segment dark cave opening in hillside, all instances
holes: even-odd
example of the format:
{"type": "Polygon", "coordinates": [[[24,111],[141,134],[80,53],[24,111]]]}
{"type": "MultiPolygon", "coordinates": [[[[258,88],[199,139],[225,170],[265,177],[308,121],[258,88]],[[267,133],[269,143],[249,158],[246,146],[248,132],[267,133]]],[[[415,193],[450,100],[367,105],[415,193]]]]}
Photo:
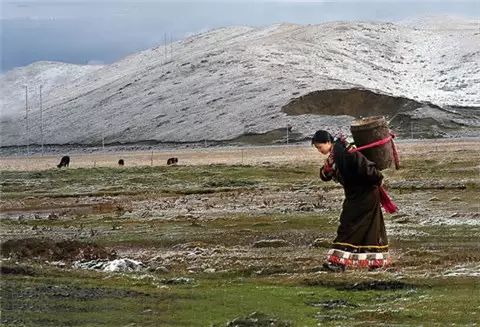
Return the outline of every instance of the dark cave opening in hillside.
{"type": "Polygon", "coordinates": [[[381,115],[388,117],[392,117],[399,112],[408,111],[424,106],[422,103],[403,97],[397,97],[376,93],[368,90],[352,88],[354,89],[341,89],[321,90],[312,92],[297,98],[292,99],[289,103],[282,107],[282,111],[290,115],[316,114],[317,115],[348,115],[356,118],[381,115]]]}

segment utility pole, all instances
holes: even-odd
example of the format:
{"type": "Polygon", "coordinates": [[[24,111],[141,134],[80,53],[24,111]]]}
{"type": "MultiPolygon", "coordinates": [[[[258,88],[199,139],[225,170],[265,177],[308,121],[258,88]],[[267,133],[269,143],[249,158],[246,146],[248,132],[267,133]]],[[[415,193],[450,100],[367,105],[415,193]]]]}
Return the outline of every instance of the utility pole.
{"type": "Polygon", "coordinates": [[[105,152],[105,131],[103,128],[102,133],[102,152],[105,152]]]}
{"type": "Polygon", "coordinates": [[[286,143],[288,146],[289,142],[289,135],[290,131],[292,128],[293,127],[289,124],[287,124],[286,131],[286,143]]]}
{"type": "Polygon", "coordinates": [[[40,104],[41,126],[40,124],[41,132],[41,154],[43,157],[44,153],[44,130],[43,113],[42,94],[42,86],[41,84],[39,88],[40,92],[40,104]]]}
{"type": "Polygon", "coordinates": [[[172,35],[170,32],[170,55],[172,62],[173,60],[173,42],[172,35]]]}
{"type": "Polygon", "coordinates": [[[26,123],[27,142],[27,156],[31,155],[30,154],[29,148],[30,140],[29,128],[28,115],[28,87],[29,86],[25,85],[25,107],[26,117],[25,115],[26,123]]]}
{"type": "Polygon", "coordinates": [[[167,60],[167,34],[165,31],[164,35],[164,39],[165,53],[165,63],[167,60]]]}
{"type": "Polygon", "coordinates": [[[102,132],[102,152],[105,152],[105,118],[103,119],[102,132]]]}

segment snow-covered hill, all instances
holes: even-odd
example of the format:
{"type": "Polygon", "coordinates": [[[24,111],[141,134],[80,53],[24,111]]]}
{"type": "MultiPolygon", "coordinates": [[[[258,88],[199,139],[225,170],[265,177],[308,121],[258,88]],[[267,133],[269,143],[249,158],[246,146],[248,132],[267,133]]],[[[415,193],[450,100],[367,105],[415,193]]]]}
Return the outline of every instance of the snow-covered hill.
{"type": "MultiPolygon", "coordinates": [[[[347,127],[353,116],[368,115],[370,107],[382,107],[377,111],[392,117],[400,117],[398,124],[410,124],[421,118],[439,128],[466,128],[475,132],[480,125],[477,109],[480,105],[480,30],[477,22],[464,20],[442,25],[442,21],[431,19],[420,24],[413,22],[397,25],[389,23],[335,22],[309,26],[282,24],[263,28],[241,27],[222,28],[191,37],[167,47],[160,46],[130,56],[113,64],[104,66],[53,89],[44,98],[45,142],[51,144],[85,143],[98,144],[104,135],[106,143],[128,143],[150,140],[162,142],[193,142],[203,140],[231,140],[246,135],[272,132],[289,124],[297,137],[307,136],[319,128],[347,127]],[[352,89],[348,96],[340,96],[319,90],[352,89]],[[401,103],[407,114],[400,114],[395,103],[401,103]],[[345,108],[332,114],[331,107],[345,108]]],[[[1,146],[27,143],[24,117],[1,121],[1,146]]],[[[31,112],[31,143],[38,143],[40,133],[39,112],[31,112]]],[[[25,106],[20,100],[18,107],[25,106]]]]}
{"type": "Polygon", "coordinates": [[[48,98],[51,91],[57,88],[61,89],[75,80],[82,77],[87,74],[94,72],[103,66],[97,65],[78,65],[56,62],[40,61],[27,66],[14,69],[4,74],[0,75],[0,105],[2,117],[8,116],[25,115],[25,86],[28,86],[28,105],[31,110],[39,109],[39,104],[40,84],[42,87],[42,96],[48,98]]]}

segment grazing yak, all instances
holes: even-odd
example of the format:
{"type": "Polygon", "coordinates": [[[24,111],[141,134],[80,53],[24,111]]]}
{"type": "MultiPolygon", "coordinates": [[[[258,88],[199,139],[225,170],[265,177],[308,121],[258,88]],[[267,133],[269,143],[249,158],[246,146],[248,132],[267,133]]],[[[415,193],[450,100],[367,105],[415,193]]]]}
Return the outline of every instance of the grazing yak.
{"type": "Polygon", "coordinates": [[[176,165],[178,162],[178,158],[174,157],[173,158],[169,158],[167,161],[167,165],[176,165]]]}
{"type": "Polygon", "coordinates": [[[121,159],[118,161],[118,165],[120,166],[124,166],[125,163],[123,159],[121,159]]]}
{"type": "Polygon", "coordinates": [[[59,168],[65,167],[69,167],[70,159],[70,157],[68,156],[63,156],[61,159],[60,163],[56,166],[59,168]]]}

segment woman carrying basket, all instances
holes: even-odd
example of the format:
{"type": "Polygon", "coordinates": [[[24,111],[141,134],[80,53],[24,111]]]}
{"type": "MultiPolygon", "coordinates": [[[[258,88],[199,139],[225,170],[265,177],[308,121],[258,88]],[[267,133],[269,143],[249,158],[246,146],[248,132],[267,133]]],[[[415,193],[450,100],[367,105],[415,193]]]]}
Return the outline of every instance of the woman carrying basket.
{"type": "Polygon", "coordinates": [[[351,150],[344,139],[334,139],[330,133],[319,129],[312,138],[312,145],[321,153],[329,156],[320,170],[320,178],[324,181],[334,180],[343,186],[345,194],[337,235],[328,254],[324,268],[333,271],[343,271],[347,268],[362,268],[375,269],[387,266],[391,261],[388,251],[388,241],[381,206],[381,200],[383,189],[381,188],[383,176],[374,163],[370,161],[362,154],[351,150]]]}

